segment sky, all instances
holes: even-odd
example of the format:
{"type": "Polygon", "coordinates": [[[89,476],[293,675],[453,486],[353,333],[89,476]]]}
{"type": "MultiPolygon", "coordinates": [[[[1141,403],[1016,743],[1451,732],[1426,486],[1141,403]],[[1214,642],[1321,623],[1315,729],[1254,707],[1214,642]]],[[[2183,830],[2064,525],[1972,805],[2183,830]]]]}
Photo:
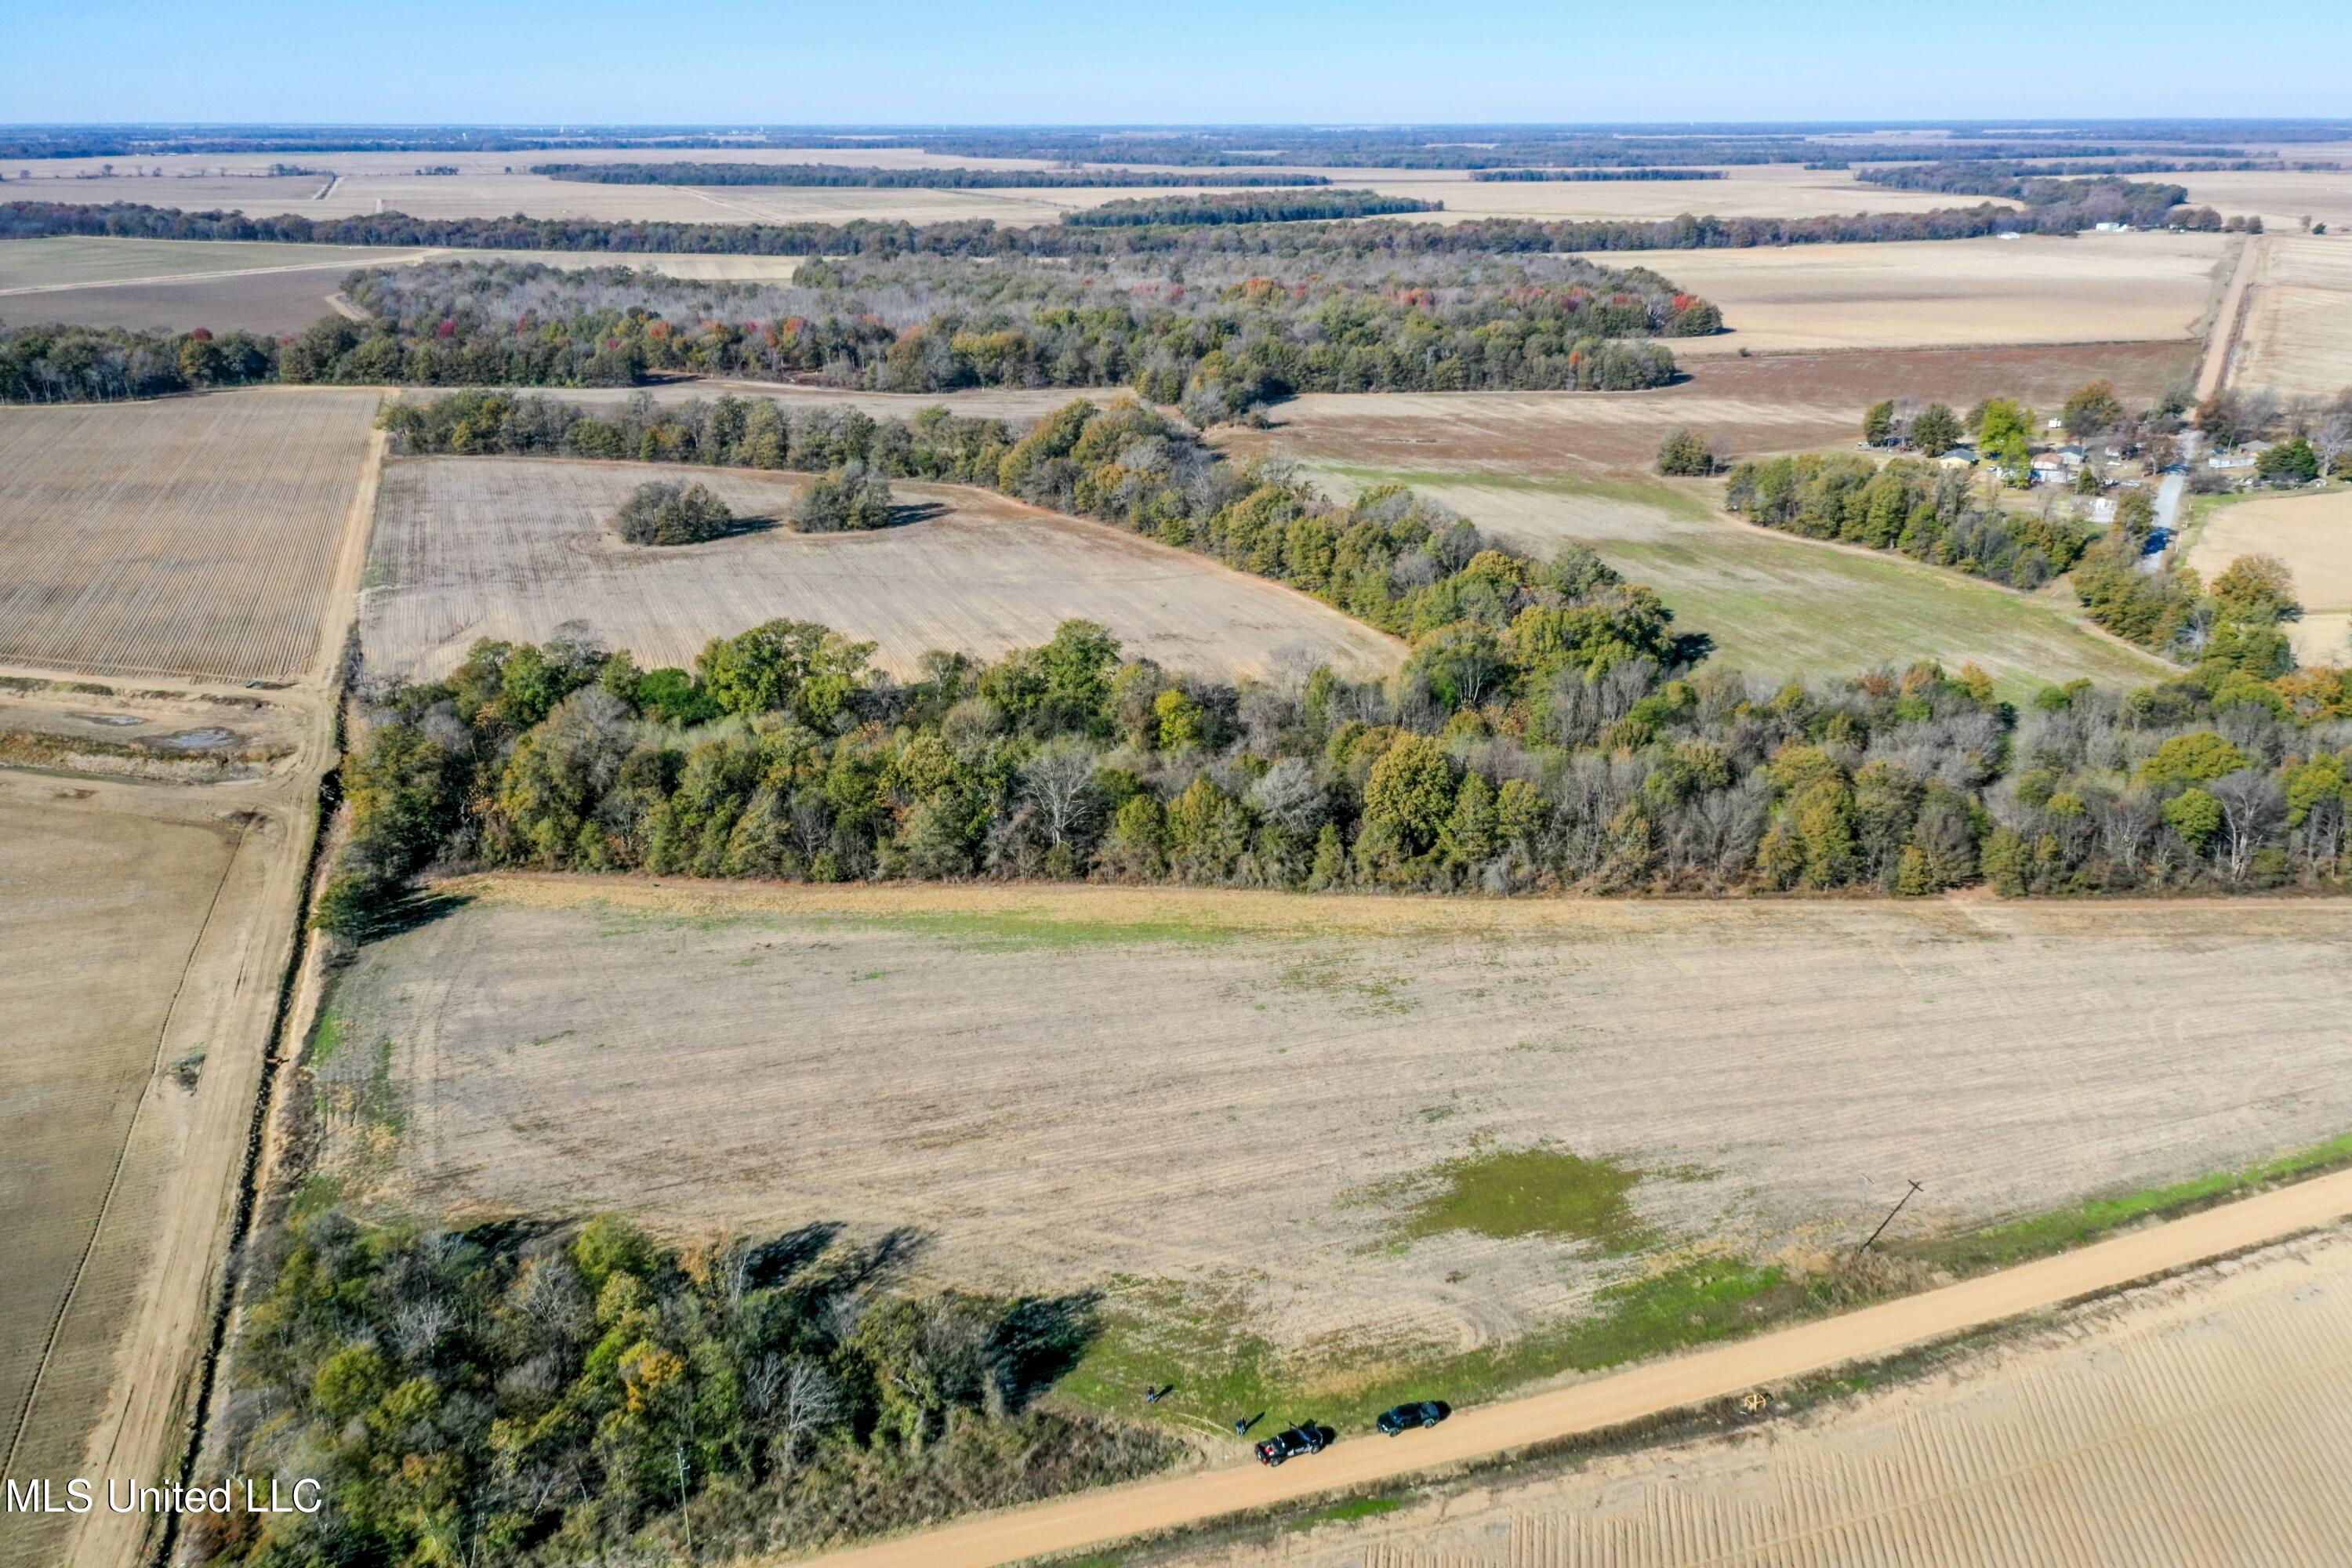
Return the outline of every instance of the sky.
{"type": "Polygon", "coordinates": [[[2352,110],[2343,64],[2352,54],[2352,6],[2340,0],[2265,0],[2230,8],[2159,0],[1927,5],[1916,0],[1684,0],[1684,4],[1282,0],[1088,5],[1028,0],[899,0],[876,6],[788,0],[78,0],[72,5],[34,2],[10,18],[10,64],[0,71],[0,122],[167,121],[331,123],[1133,124],[1987,119],[2076,117],[2341,116],[2352,110]]]}

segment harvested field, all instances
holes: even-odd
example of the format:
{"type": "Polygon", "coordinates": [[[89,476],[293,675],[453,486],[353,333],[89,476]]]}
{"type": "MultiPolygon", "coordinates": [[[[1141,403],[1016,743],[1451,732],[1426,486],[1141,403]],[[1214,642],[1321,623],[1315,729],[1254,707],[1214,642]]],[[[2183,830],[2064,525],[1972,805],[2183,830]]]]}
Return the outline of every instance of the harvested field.
{"type": "Polygon", "coordinates": [[[2238,389],[2266,389],[2285,395],[2332,396],[2352,386],[2352,235],[2318,237],[2279,234],[2263,239],[2260,267],[2231,380],[2238,389]]]}
{"type": "Polygon", "coordinates": [[[2352,489],[2336,489],[2322,493],[2267,495],[2215,507],[2198,523],[2188,562],[2209,580],[2242,555],[2268,554],[2279,557],[2292,569],[2306,617],[2289,626],[2299,657],[2306,662],[2340,662],[2346,614],[2352,611],[2352,489]]]}
{"type": "Polygon", "coordinates": [[[2183,342],[1977,349],[1885,350],[1691,359],[1684,381],[1652,392],[1307,394],[1271,408],[1272,430],[1220,432],[1220,443],[1241,452],[1279,451],[1299,458],[1391,468],[1438,468],[1514,474],[1646,472],[1665,434],[1681,426],[1696,430],[1726,458],[1853,444],[1868,405],[1887,397],[1917,404],[1939,400],[1963,409],[1988,396],[2019,396],[2038,406],[2055,405],[2087,379],[2108,378],[2126,404],[2147,404],[2195,372],[2197,345],[2183,342]]]}
{"type": "Polygon", "coordinates": [[[1334,470],[1331,488],[1342,493],[1389,479],[1403,479],[1525,552],[1547,559],[1567,542],[1588,543],[1628,577],[1656,588],[1683,628],[1706,632],[1716,642],[1710,663],[1777,682],[1785,677],[1838,675],[1932,658],[1950,669],[1976,662],[2013,699],[2080,676],[2105,683],[2141,684],[2162,677],[2167,666],[2083,625],[2063,587],[2029,595],[1888,553],[1809,541],[1754,526],[1718,511],[1720,486],[1508,479],[1348,468],[1334,470]]]}
{"type": "MultiPolygon", "coordinates": [[[[363,650],[373,672],[415,677],[446,672],[478,637],[542,639],[571,621],[648,666],[688,664],[708,641],[777,617],[816,620],[878,647],[879,664],[909,672],[923,651],[941,647],[990,655],[1045,641],[1062,620],[1083,616],[1110,626],[1132,655],[1149,656],[1173,668],[1226,675],[1264,669],[1289,648],[1366,674],[1391,667],[1400,645],[1301,594],[1110,527],[1048,512],[974,489],[905,484],[893,487],[908,521],[868,533],[804,535],[777,527],[690,547],[659,549],[622,545],[608,529],[610,515],[638,483],[681,476],[659,466],[523,459],[437,458],[394,462],[383,483],[362,611],[363,650]]],[[[741,517],[782,519],[806,479],[744,470],[698,470],[688,476],[718,491],[741,517]]]]}
{"type": "Polygon", "coordinates": [[[0,409],[0,661],[122,673],[206,674],[244,679],[289,678],[310,667],[319,647],[329,584],[360,485],[378,397],[373,392],[257,390],[140,404],[0,409]]]}
{"type": "MultiPolygon", "coordinates": [[[[2273,234],[2295,232],[2305,216],[2326,225],[2333,235],[2352,226],[2352,166],[2333,171],[2220,171],[2157,177],[2176,179],[2188,187],[2192,204],[2211,205],[2225,216],[2236,214],[2262,216],[2266,229],[2273,234]]],[[[2352,149],[2305,146],[2284,152],[2290,160],[2352,160],[2352,149]]]]}
{"type": "Polygon", "coordinates": [[[1599,1563],[1643,1568],[1702,1562],[1734,1568],[1818,1562],[1858,1568],[1977,1568],[1990,1563],[2116,1568],[2322,1562],[2352,1533],[2352,1500],[2335,1463],[2352,1432],[2352,1238],[2341,1228],[2064,1313],[2054,1322],[1967,1359],[1945,1358],[1937,1375],[1727,1436],[1592,1460],[1564,1475],[1508,1477],[1469,1492],[1455,1485],[1356,1522],[1337,1522],[1244,1546],[1149,1554],[1150,1563],[1241,1568],[1567,1568],[1599,1563]]]}
{"type": "Polygon", "coordinates": [[[2129,342],[2186,339],[2200,332],[2226,272],[2223,264],[2231,242],[2221,235],[2113,234],[2045,237],[1612,253],[1602,258],[1613,266],[1647,265],[1720,306],[1727,332],[1674,344],[1678,359],[1717,353],[1816,349],[2129,342]]]}
{"type": "MultiPolygon", "coordinates": [[[[110,1380],[118,1338],[134,1317],[147,1255],[143,1226],[116,1226],[94,1247],[100,1212],[110,1202],[125,1214],[163,1204],[172,1142],[199,1079],[179,1084],[161,1047],[195,945],[234,861],[240,832],[226,821],[155,820],[77,801],[91,792],[51,786],[0,797],[0,1140],[9,1151],[9,1179],[0,1183],[0,1223],[8,1237],[9,1266],[0,1282],[0,1424],[9,1477],[88,1475],[82,1450],[110,1380]],[[154,1100],[161,1116],[134,1144],[131,1127],[143,1098],[154,1100]]],[[[0,1564],[50,1561],[56,1535],[40,1522],[0,1514],[0,1564]]]]}
{"type": "Polygon", "coordinates": [[[309,245],[56,237],[0,242],[0,321],[24,324],[57,322],[175,331],[198,326],[278,334],[302,331],[332,310],[328,300],[349,272],[360,268],[401,265],[452,254],[474,259],[527,259],[562,268],[625,265],[688,279],[788,279],[800,258],[745,256],[441,250],[309,245]]]}
{"type": "Polygon", "coordinates": [[[382,1082],[391,1116],[331,1130],[325,1158],[355,1195],[385,1207],[472,1216],[625,1209],[677,1236],[838,1221],[859,1234],[903,1225],[922,1232],[921,1276],[1019,1292],[1109,1284],[1121,1310],[1198,1324],[1209,1361],[1262,1340],[1288,1389],[1328,1392],[1419,1359],[1499,1344],[1580,1313],[1601,1281],[1699,1258],[1817,1257],[1873,1224],[1905,1176],[1928,1183],[1906,1232],[1975,1224],[2226,1167],[2339,1134],[2352,1111],[2352,1045],[2341,1031],[2352,910],[2323,901],[2174,905],[1494,903],[1036,888],[805,889],[505,877],[464,884],[454,913],[365,949],[332,999],[336,1047],[323,1087],[357,1102],[382,1082]],[[1545,1147],[1577,1173],[1570,1216],[1521,1225],[1476,1210],[1482,1157],[1545,1147]]]}
{"type": "MultiPolygon", "coordinates": [[[[1043,161],[932,155],[910,150],[599,150],[539,153],[324,153],[310,160],[340,175],[329,188],[325,180],[223,177],[215,171],[266,168],[268,158],[189,155],[139,160],[140,167],[162,167],[167,177],[98,176],[98,159],[47,162],[28,187],[36,199],[74,202],[131,201],[330,217],[394,210],[421,217],[531,216],[637,219],[795,222],[883,218],[926,222],[980,217],[1008,225],[1052,223],[1065,211],[1137,195],[1165,195],[1165,188],[1092,186],[982,189],[619,185],[562,181],[522,172],[541,162],[686,162],[822,163],[892,167],[1044,168],[1043,161]],[[460,171],[453,176],[418,176],[419,163],[448,163],[460,171]]],[[[1429,222],[1498,216],[1538,218],[1659,218],[1689,213],[1801,217],[1832,213],[1925,211],[1970,204],[1980,198],[1861,186],[1847,171],[1811,171],[1787,164],[1732,166],[1721,181],[1473,182],[1465,171],[1312,167],[1291,171],[1324,175],[1339,185],[1445,203],[1429,222]]]]}
{"type": "Polygon", "coordinates": [[[0,314],[16,320],[32,320],[31,290],[189,279],[215,274],[317,268],[328,272],[328,288],[345,270],[414,258],[426,253],[420,250],[299,244],[152,240],[58,236],[34,239],[0,240],[0,314]]]}

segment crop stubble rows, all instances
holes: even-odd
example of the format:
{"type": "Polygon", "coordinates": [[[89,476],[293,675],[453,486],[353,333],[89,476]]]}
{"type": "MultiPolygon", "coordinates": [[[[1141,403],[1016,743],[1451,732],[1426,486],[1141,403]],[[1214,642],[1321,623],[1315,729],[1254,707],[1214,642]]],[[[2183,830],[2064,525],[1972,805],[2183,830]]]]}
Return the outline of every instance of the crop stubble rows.
{"type": "Polygon", "coordinates": [[[2208,1272],[2071,1313],[2060,1326],[1939,1377],[1784,1426],[1597,1462],[1559,1479],[1505,1483],[1476,1496],[1407,1507],[1363,1525],[1329,1527],[1273,1544],[1202,1550],[1178,1559],[1199,1568],[1654,1568],[1702,1562],[1727,1568],[1954,1568],[1996,1562],[2028,1568],[2153,1568],[2226,1563],[2329,1565],[2352,1534],[2352,1500],[2336,1462],[2352,1433],[2352,1243],[2341,1231],[2263,1254],[2244,1267],[2208,1272]]]}
{"type": "Polygon", "coordinates": [[[1046,512],[971,489],[905,484],[894,488],[908,522],[866,533],[807,535],[775,527],[685,548],[622,545],[606,525],[635,485],[655,479],[709,484],[742,517],[782,519],[805,479],[755,472],[504,458],[430,458],[394,462],[385,474],[363,601],[362,637],[372,671],[414,677],[444,673],[477,637],[543,638],[572,621],[648,666],[688,664],[707,641],[779,617],[818,621],[878,646],[877,661],[903,672],[934,647],[992,655],[1045,641],[1063,619],[1085,616],[1110,626],[1129,650],[1177,669],[1226,675],[1262,669],[1293,647],[1361,675],[1389,668],[1400,652],[1390,639],[1299,594],[1106,526],[1046,512]]]}
{"type": "Polygon", "coordinates": [[[249,391],[145,404],[0,409],[0,661],[110,672],[289,679],[310,668],[316,654],[330,582],[358,482],[378,397],[372,392],[249,391]]]}
{"type": "Polygon", "coordinates": [[[1865,1230],[1906,1177],[1928,1182],[1918,1224],[1971,1224],[2198,1173],[2335,1134],[2352,1112],[2338,1015],[2352,922],[2331,906],[1538,906],[1487,921],[1431,923],[1418,905],[1286,900],[1290,931],[1220,927],[1223,904],[1188,895],[1024,893],[1028,926],[947,891],[910,907],[750,890],[685,899],[673,918],[596,908],[596,897],[660,909],[668,893],[625,885],[504,879],[460,913],[371,949],[337,1001],[350,1048],[388,1047],[410,1128],[383,1200],[474,1215],[625,1207],[683,1235],[829,1221],[929,1232],[924,1268],[940,1278],[1015,1291],[1162,1279],[1248,1302],[1252,1329],[1287,1351],[1475,1347],[1560,1318],[1610,1271],[1573,1239],[1444,1234],[1391,1247],[1415,1184],[1465,1151],[1545,1143],[1658,1173],[1633,1192],[1635,1217],[1669,1244],[1769,1256],[1865,1230]],[[1190,942],[1120,921],[1211,921],[1190,942]]]}

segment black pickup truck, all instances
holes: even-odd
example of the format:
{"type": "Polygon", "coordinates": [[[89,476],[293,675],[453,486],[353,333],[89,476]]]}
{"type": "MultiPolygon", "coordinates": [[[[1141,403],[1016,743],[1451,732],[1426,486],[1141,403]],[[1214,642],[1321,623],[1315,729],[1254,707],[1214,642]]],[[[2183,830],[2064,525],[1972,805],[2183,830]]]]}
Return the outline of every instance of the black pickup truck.
{"type": "Polygon", "coordinates": [[[1255,1451],[1259,1461],[1270,1467],[1277,1467],[1292,1457],[1317,1453],[1328,1447],[1337,1435],[1331,1429],[1311,1419],[1295,1425],[1255,1445],[1255,1451]]]}

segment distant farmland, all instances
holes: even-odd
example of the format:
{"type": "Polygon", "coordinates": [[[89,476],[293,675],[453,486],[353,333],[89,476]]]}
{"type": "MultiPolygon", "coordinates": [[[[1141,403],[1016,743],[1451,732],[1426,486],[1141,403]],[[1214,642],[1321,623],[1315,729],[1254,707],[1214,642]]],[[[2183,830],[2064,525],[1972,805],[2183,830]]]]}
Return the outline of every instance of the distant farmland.
{"type": "Polygon", "coordinates": [[[0,662],[68,667],[100,672],[201,674],[240,679],[289,679],[313,664],[330,583],[362,476],[378,396],[373,393],[262,390],[141,404],[0,410],[0,662]]]}
{"type": "MultiPolygon", "coordinates": [[[[934,647],[990,655],[1045,641],[1062,620],[1083,616],[1108,626],[1131,655],[1150,657],[1174,669],[1227,676],[1265,669],[1290,648],[1361,676],[1386,670],[1402,654],[1394,641],[1295,591],[1118,531],[962,487],[895,485],[907,521],[872,533],[802,535],[778,527],[689,547],[653,549],[622,545],[606,526],[611,513],[639,482],[680,476],[658,466],[520,459],[440,458],[395,461],[387,468],[363,597],[362,643],[372,670],[415,678],[446,672],[477,638],[542,639],[570,622],[649,666],[688,664],[708,640],[779,617],[819,621],[878,646],[877,662],[903,672],[934,647]]],[[[690,477],[713,488],[743,517],[782,519],[806,479],[752,471],[699,470],[690,477]]]]}

